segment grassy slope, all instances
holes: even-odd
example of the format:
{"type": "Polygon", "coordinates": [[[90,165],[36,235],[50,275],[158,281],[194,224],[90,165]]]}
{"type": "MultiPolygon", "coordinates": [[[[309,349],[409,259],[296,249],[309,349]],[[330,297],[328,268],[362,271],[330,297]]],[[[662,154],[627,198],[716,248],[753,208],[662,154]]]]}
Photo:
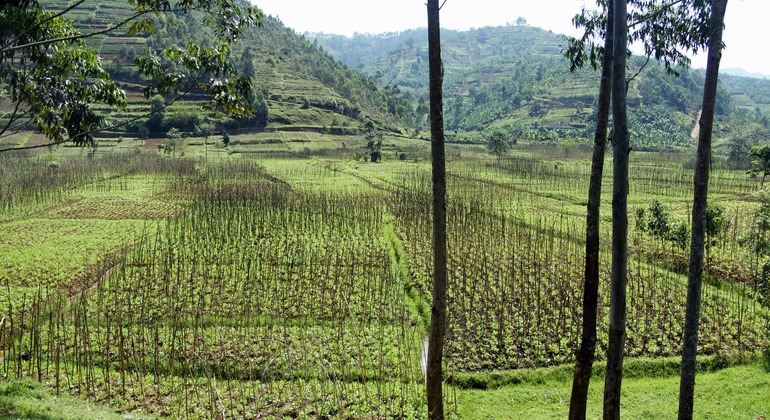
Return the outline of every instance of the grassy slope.
{"type": "MultiPolygon", "coordinates": [[[[569,137],[589,139],[599,74],[589,69],[569,74],[567,62],[560,54],[565,43],[561,36],[541,29],[523,26],[482,27],[462,32],[446,30],[441,33],[445,71],[445,113],[447,129],[472,132],[483,130],[490,126],[513,124],[529,127],[540,126],[552,127],[569,125],[577,129],[569,132],[569,137]],[[532,115],[533,106],[542,109],[541,115],[532,115]]],[[[397,34],[361,35],[352,38],[323,34],[312,35],[336,58],[371,75],[378,75],[382,86],[396,85],[424,101],[427,93],[427,51],[424,30],[409,30],[397,34]]],[[[648,66],[631,85],[629,96],[632,116],[642,102],[647,108],[659,106],[663,110],[641,112],[633,123],[636,137],[651,138],[662,147],[689,147],[689,134],[696,121],[703,75],[702,71],[685,71],[680,79],[663,75],[661,68],[648,66]],[[667,91],[667,101],[684,99],[686,106],[677,109],[658,95],[667,91]],[[666,118],[665,122],[657,126],[650,122],[666,118]],[[677,141],[672,140],[674,130],[677,135],[677,141]],[[637,125],[646,125],[640,131],[637,125]]],[[[766,122],[769,108],[765,93],[770,89],[770,82],[763,80],[725,76],[722,85],[739,111],[759,109],[764,114],[756,120],[766,122]]],[[[716,140],[739,134],[744,125],[733,117],[727,120],[721,116],[717,122],[721,128],[716,140]]],[[[643,62],[635,58],[630,70],[635,73],[643,62]]],[[[634,144],[635,151],[649,148],[648,144],[634,144]]]]}
{"type": "MultiPolygon", "coordinates": [[[[571,388],[571,381],[552,380],[539,383],[529,383],[485,391],[473,390],[457,390],[458,417],[466,419],[540,419],[567,418],[571,388]]],[[[770,416],[770,403],[767,398],[770,387],[770,374],[756,364],[728,368],[720,371],[697,375],[695,417],[709,419],[763,419],[770,416]]],[[[677,412],[679,376],[662,377],[624,378],[621,414],[623,418],[648,419],[674,418],[677,412]]],[[[599,378],[593,378],[589,393],[588,418],[601,418],[603,381],[599,378]]]]}
{"type": "Polygon", "coordinates": [[[155,418],[144,413],[131,413],[121,414],[111,410],[74,397],[53,395],[42,385],[36,382],[28,380],[24,380],[0,384],[0,419],[60,419],[64,420],[95,419],[142,419],[155,418]]]}
{"type": "MultiPolygon", "coordinates": [[[[567,416],[571,382],[551,380],[543,382],[523,384],[485,391],[473,390],[457,390],[457,415],[464,419],[516,419],[526,417],[530,419],[563,418],[567,416]]],[[[711,373],[701,374],[697,377],[695,418],[718,419],[763,419],[770,416],[770,403],[767,399],[767,391],[770,387],[770,375],[757,364],[733,367],[711,373]]],[[[0,418],[122,419],[126,416],[76,398],[53,395],[41,385],[32,381],[16,381],[0,385],[0,418]]],[[[622,417],[627,418],[672,418],[676,413],[679,378],[675,376],[651,378],[624,378],[622,417]]],[[[601,414],[602,382],[600,378],[594,378],[589,395],[588,418],[599,418],[601,414]]],[[[132,413],[133,418],[150,418],[144,413],[132,413]]]]}

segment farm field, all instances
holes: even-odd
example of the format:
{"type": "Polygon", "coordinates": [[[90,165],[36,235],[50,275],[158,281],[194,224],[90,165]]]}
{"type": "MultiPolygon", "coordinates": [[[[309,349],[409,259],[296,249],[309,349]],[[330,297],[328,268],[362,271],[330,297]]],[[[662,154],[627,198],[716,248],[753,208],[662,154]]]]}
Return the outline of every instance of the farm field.
{"type": "MultiPolygon", "coordinates": [[[[421,360],[430,311],[431,281],[430,167],[427,142],[391,137],[383,142],[385,161],[374,164],[362,160],[361,138],[310,133],[275,133],[234,136],[227,149],[189,137],[170,155],[133,140],[107,143],[95,153],[61,153],[0,157],[0,372],[5,380],[33,379],[46,385],[52,393],[73,394],[97,404],[164,417],[208,418],[307,417],[424,417],[425,408],[421,360]]],[[[446,356],[451,412],[470,419],[469,406],[508,404],[512,381],[497,391],[468,390],[489,387],[487,375],[558,369],[569,373],[580,335],[585,197],[590,167],[586,152],[523,144],[500,163],[473,146],[451,146],[449,153],[449,318],[446,356]]],[[[758,269],[744,241],[754,222],[759,184],[740,171],[716,170],[712,177],[712,203],[719,205],[730,225],[710,245],[701,321],[700,354],[720,369],[748,359],[768,347],[768,312],[757,300],[758,269]]],[[[687,253],[678,244],[643,231],[647,218],[631,219],[627,356],[665,365],[679,353],[684,317],[687,253]]],[[[657,199],[671,222],[688,223],[692,176],[686,155],[632,154],[631,217],[657,199]]],[[[609,251],[602,251],[598,359],[606,352],[609,298],[609,251]]],[[[544,381],[565,399],[550,400],[541,415],[567,413],[570,384],[557,375],[544,381]]],[[[608,246],[611,178],[605,175],[602,238],[608,246]]],[[[732,368],[764,387],[762,368],[751,364],[732,368]]],[[[671,371],[655,384],[627,390],[632,393],[673,386],[671,371]]],[[[726,380],[716,368],[705,368],[701,384],[726,380]]],[[[770,415],[769,409],[751,407],[739,412],[747,418],[770,415]]]]}

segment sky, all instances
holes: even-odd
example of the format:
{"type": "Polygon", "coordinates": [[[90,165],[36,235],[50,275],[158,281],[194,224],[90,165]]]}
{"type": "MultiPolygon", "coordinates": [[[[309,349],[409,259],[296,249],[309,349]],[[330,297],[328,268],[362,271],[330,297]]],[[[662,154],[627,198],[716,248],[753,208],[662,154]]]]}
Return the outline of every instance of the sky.
{"type": "MultiPolygon", "coordinates": [[[[427,26],[427,12],[424,0],[251,0],[254,4],[267,14],[279,17],[284,24],[299,33],[310,32],[324,32],[351,36],[355,33],[374,33],[395,32],[427,26]]],[[[578,35],[570,20],[583,6],[590,7],[596,3],[592,0],[446,0],[440,16],[442,27],[460,30],[513,23],[520,17],[526,18],[528,24],[561,34],[578,35]]],[[[720,68],[740,67],[750,72],[770,75],[770,58],[764,50],[762,42],[770,14],[770,0],[732,0],[728,2],[725,20],[724,41],[726,45],[720,68]]],[[[706,57],[705,52],[693,57],[693,67],[705,68],[706,57]]]]}

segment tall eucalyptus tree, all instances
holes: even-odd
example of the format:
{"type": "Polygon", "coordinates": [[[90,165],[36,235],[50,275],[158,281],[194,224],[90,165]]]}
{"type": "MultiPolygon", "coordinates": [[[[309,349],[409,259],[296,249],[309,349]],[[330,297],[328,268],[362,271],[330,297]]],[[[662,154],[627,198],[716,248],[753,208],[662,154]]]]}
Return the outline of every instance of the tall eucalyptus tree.
{"type": "Polygon", "coordinates": [[[443,74],[440,35],[440,9],[439,0],[427,0],[428,22],[430,103],[432,173],[433,195],[432,207],[433,227],[433,288],[426,377],[426,387],[429,419],[444,419],[443,394],[442,384],[443,380],[442,366],[444,341],[446,328],[447,296],[447,238],[446,215],[446,179],[443,112],[443,74]]]}
{"type": "Polygon", "coordinates": [[[700,127],[694,179],[694,190],[692,216],[692,227],[685,324],[683,342],[678,416],[680,420],[693,419],[695,373],[702,285],[702,279],[705,245],[708,186],[710,170],[711,143],[716,105],[719,70],[723,46],[722,38],[727,0],[711,0],[711,18],[708,32],[709,36],[708,55],[703,97],[702,111],[699,123],[700,127]]]}
{"type": "MultiPolygon", "coordinates": [[[[567,38],[569,47],[564,53],[570,60],[572,71],[589,63],[596,69],[601,62],[602,73],[597,104],[597,122],[594,139],[594,149],[589,190],[588,194],[583,306],[583,323],[581,344],[577,354],[570,408],[570,419],[585,419],[587,396],[595,353],[599,273],[599,252],[600,246],[599,225],[601,186],[609,116],[611,88],[613,37],[613,1],[599,0],[596,5],[605,12],[583,10],[572,22],[584,31],[582,38],[567,38]],[[603,46],[594,41],[603,39],[603,46]]],[[[692,8],[684,0],[632,0],[628,2],[630,9],[628,14],[629,38],[643,43],[646,56],[662,62],[669,74],[678,74],[678,67],[689,65],[688,50],[696,50],[705,42],[701,34],[703,11],[701,6],[692,8]]]]}
{"type": "Polygon", "coordinates": [[[613,0],[613,31],[610,35],[613,39],[612,94],[613,140],[613,189],[612,212],[612,258],[611,281],[610,325],[605,382],[603,411],[605,419],[619,419],[623,359],[625,348],[627,263],[628,211],[627,205],[628,185],[628,160],[630,151],[627,118],[626,55],[628,40],[627,5],[626,0],[613,0]]]}
{"type": "MultiPolygon", "coordinates": [[[[588,197],[586,219],[586,239],[584,277],[583,310],[581,344],[577,353],[570,405],[569,419],[574,420],[585,420],[587,399],[597,340],[597,317],[599,274],[600,229],[600,211],[603,171],[607,140],[612,80],[612,65],[613,37],[605,36],[601,69],[601,75],[597,105],[597,114],[588,197]]],[[[605,33],[613,33],[613,10],[612,3],[608,3],[605,33]]],[[[577,51],[583,51],[582,47],[577,51]]]]}

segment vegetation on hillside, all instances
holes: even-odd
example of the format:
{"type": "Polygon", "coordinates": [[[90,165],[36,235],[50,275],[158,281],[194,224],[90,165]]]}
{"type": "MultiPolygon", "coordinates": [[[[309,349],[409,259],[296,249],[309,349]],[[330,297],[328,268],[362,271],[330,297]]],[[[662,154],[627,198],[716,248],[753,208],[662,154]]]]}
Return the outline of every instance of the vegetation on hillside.
{"type": "MultiPolygon", "coordinates": [[[[199,48],[215,45],[216,31],[203,23],[209,18],[204,12],[194,11],[187,13],[176,11],[156,14],[152,19],[153,31],[133,32],[125,28],[118,28],[86,38],[87,43],[100,56],[113,84],[126,92],[127,108],[121,109],[110,104],[93,106],[98,116],[103,117],[111,128],[97,132],[96,137],[134,136],[139,138],[164,137],[170,129],[180,130],[185,137],[192,135],[197,124],[208,122],[216,123],[217,131],[252,131],[273,128],[351,134],[358,133],[365,122],[370,120],[383,129],[393,132],[401,131],[401,118],[412,111],[408,101],[396,92],[377,88],[374,81],[336,61],[313,44],[284,26],[275,18],[263,18],[260,27],[250,28],[240,35],[237,43],[224,50],[235,66],[233,70],[251,80],[253,89],[245,98],[254,111],[242,119],[230,119],[216,109],[204,107],[207,98],[200,81],[216,75],[191,73],[170,59],[174,54],[182,57],[199,48]],[[168,73],[175,74],[185,87],[175,90],[179,94],[159,92],[152,86],[164,86],[175,81],[140,75],[138,63],[146,70],[149,63],[168,73]],[[153,59],[147,61],[141,58],[147,51],[153,59]],[[165,57],[160,51],[172,52],[165,57]]],[[[63,16],[72,20],[74,30],[86,34],[102,31],[131,16],[133,12],[129,3],[117,0],[88,0],[63,16]]],[[[54,12],[68,8],[68,2],[52,1],[44,6],[54,12]]]]}
{"type": "MultiPolygon", "coordinates": [[[[560,55],[566,44],[561,36],[540,29],[522,25],[500,27],[487,27],[464,31],[442,30],[443,54],[446,77],[446,126],[449,131],[449,140],[483,142],[483,131],[492,126],[516,127],[523,138],[554,143],[568,141],[587,144],[593,135],[596,96],[599,83],[599,73],[586,69],[570,73],[568,61],[560,55]]],[[[698,116],[703,85],[703,71],[682,69],[678,78],[667,74],[662,66],[634,56],[629,62],[630,75],[638,74],[629,87],[629,120],[633,150],[658,150],[693,149],[695,144],[692,134],[698,116]]],[[[373,77],[386,89],[408,92],[415,112],[410,125],[418,135],[425,135],[427,127],[427,39],[423,29],[378,35],[357,34],[351,38],[325,34],[308,34],[335,57],[373,77]]],[[[722,75],[716,111],[719,115],[716,146],[742,134],[747,123],[756,126],[761,139],[770,139],[770,107],[767,102],[770,81],[722,75]]]]}

